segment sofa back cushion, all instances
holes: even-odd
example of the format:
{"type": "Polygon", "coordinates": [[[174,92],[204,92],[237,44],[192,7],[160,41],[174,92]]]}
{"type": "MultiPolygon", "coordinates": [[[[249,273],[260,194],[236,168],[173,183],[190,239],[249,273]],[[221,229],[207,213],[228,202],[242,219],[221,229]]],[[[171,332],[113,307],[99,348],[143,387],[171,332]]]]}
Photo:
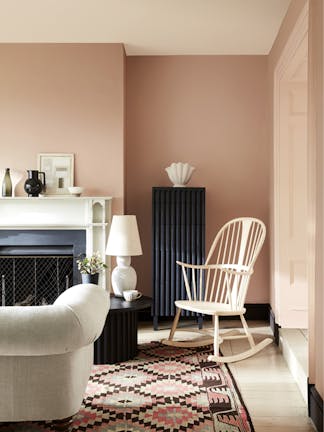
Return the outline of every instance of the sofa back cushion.
{"type": "Polygon", "coordinates": [[[11,356],[19,355],[24,356],[33,356],[59,354],[66,353],[90,344],[100,336],[109,308],[109,295],[105,290],[95,284],[73,286],[60,295],[53,305],[41,306],[10,306],[0,307],[0,355],[11,356]]]}

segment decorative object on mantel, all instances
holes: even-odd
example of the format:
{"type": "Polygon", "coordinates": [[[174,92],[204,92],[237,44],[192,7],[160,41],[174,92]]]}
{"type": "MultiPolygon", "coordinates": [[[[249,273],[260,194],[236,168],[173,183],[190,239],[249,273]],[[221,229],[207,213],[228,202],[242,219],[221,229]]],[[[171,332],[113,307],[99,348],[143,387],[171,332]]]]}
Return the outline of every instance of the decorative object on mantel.
{"type": "Polygon", "coordinates": [[[27,193],[29,197],[38,197],[40,193],[45,191],[46,189],[46,180],[45,173],[41,171],[35,170],[27,170],[28,176],[27,180],[25,181],[24,188],[25,192],[27,193]],[[42,180],[39,178],[42,177],[42,180]]]}
{"type": "Polygon", "coordinates": [[[46,173],[47,186],[46,189],[46,195],[52,195],[65,194],[69,195],[69,187],[74,185],[74,154],[70,154],[64,153],[60,154],[58,153],[43,153],[38,155],[38,169],[46,173]]]}
{"type": "MultiPolygon", "coordinates": [[[[10,175],[12,186],[12,194],[9,196],[15,197],[15,190],[18,184],[22,179],[24,176],[24,172],[19,170],[11,169],[10,167],[10,175]]],[[[0,168],[0,183],[2,186],[6,170],[5,168],[0,168]]]]}
{"type": "Polygon", "coordinates": [[[77,197],[81,196],[81,193],[82,195],[84,189],[83,187],[71,186],[69,187],[68,188],[68,189],[71,195],[77,197]]]}
{"type": "Polygon", "coordinates": [[[2,182],[2,197],[11,197],[12,195],[12,183],[10,175],[10,169],[6,167],[5,172],[2,182]]]}
{"type": "Polygon", "coordinates": [[[78,268],[81,274],[82,282],[83,284],[88,283],[98,284],[99,279],[99,275],[107,266],[102,260],[99,252],[95,252],[92,256],[88,257],[84,256],[77,260],[78,268]]]}
{"type": "Polygon", "coordinates": [[[105,254],[112,256],[116,256],[117,266],[113,271],[111,276],[113,289],[115,296],[122,297],[125,290],[133,290],[136,288],[137,276],[134,268],[130,266],[131,262],[131,256],[135,256],[142,255],[142,251],[136,218],[136,215],[115,215],[113,217],[105,254]]]}
{"type": "Polygon", "coordinates": [[[12,170],[11,168],[10,172],[12,184],[12,196],[15,197],[15,190],[18,184],[22,179],[24,176],[24,172],[19,170],[12,170]]]}
{"type": "Polygon", "coordinates": [[[187,163],[177,162],[179,163],[172,163],[169,167],[165,168],[169,178],[173,184],[174,187],[184,187],[188,183],[195,168],[187,163]]]}

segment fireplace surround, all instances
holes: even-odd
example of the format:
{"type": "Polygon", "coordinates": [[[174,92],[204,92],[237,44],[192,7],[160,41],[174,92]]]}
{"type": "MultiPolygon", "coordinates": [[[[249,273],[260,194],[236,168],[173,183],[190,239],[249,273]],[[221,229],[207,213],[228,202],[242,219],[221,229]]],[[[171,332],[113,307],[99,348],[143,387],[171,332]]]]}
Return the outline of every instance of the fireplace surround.
{"type": "Polygon", "coordinates": [[[0,268],[2,303],[9,305],[24,302],[28,296],[33,304],[52,303],[59,294],[68,287],[81,281],[77,267],[76,260],[79,255],[84,253],[89,255],[98,250],[108,267],[99,277],[99,284],[110,292],[110,259],[104,255],[111,218],[111,197],[87,197],[49,196],[35,198],[27,197],[1,198],[0,203],[0,268]],[[46,284],[48,288],[47,292],[43,291],[46,284]]]}

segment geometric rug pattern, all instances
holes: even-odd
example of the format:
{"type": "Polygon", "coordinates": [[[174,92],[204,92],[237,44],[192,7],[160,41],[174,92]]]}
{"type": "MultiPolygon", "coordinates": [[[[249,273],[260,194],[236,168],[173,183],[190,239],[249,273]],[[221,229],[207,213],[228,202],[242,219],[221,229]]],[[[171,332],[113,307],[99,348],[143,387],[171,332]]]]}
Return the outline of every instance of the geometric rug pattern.
{"type": "MultiPolygon", "coordinates": [[[[140,345],[137,357],[132,360],[112,365],[95,365],[92,370],[81,409],[73,420],[71,431],[124,432],[142,432],[146,431],[161,432],[184,432],[192,430],[196,432],[254,432],[253,425],[231,373],[226,365],[207,361],[211,346],[193,349],[171,347],[155,342],[148,344],[140,345]]],[[[31,432],[51,430],[48,424],[40,423],[24,423],[16,424],[14,429],[10,429],[14,423],[0,431],[22,431],[31,432]]]]}

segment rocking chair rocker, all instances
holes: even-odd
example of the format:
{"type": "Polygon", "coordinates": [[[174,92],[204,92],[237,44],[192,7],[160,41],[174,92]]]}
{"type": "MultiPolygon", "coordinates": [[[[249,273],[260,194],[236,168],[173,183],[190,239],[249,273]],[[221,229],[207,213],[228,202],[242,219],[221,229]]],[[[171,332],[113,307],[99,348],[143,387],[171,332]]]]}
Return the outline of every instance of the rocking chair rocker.
{"type": "Polygon", "coordinates": [[[181,266],[188,299],[175,301],[177,310],[168,340],[163,338],[162,343],[173,346],[184,347],[194,347],[214,344],[214,354],[208,357],[209,361],[222,362],[233,362],[245,359],[257,353],[273,341],[269,337],[256,345],[244,317],[246,311],[244,304],[250,279],[253,272],[253,268],[264,241],[266,233],[265,223],[257,219],[248,217],[235,219],[226,223],[216,235],[204,265],[194,265],[176,261],[181,266]],[[214,335],[189,341],[174,341],[174,335],[177,328],[181,310],[185,310],[213,316],[214,335]],[[250,346],[248,350],[238,354],[229,356],[219,356],[219,345],[225,340],[247,338],[250,346]],[[243,327],[243,333],[236,330],[230,331],[220,336],[219,327],[219,316],[239,316],[243,327]],[[211,264],[212,257],[215,257],[214,264],[211,264]]]}

